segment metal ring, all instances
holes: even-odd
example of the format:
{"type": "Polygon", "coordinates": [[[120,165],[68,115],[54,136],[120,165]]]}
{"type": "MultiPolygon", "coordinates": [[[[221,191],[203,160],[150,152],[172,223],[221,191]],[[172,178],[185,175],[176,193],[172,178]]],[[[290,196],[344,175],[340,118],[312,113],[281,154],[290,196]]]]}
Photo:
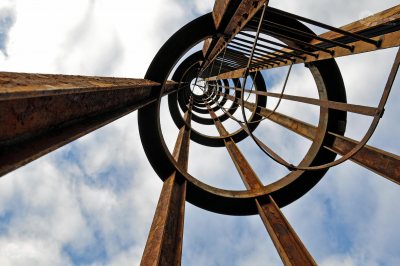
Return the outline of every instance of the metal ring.
{"type": "MultiPolygon", "coordinates": [[[[220,189],[205,184],[179,168],[169,152],[162,136],[159,119],[159,113],[161,94],[160,88],[154,88],[153,94],[159,96],[159,101],[150,104],[140,109],[138,113],[139,131],[145,152],[151,164],[161,179],[165,180],[173,171],[177,170],[180,176],[187,180],[187,201],[199,207],[215,212],[234,215],[243,215],[256,214],[257,210],[254,199],[262,195],[271,194],[280,208],[299,198],[314,186],[323,176],[327,170],[311,171],[295,171],[275,182],[258,189],[237,191],[220,189]]],[[[201,41],[217,33],[213,21],[212,14],[209,13],[189,23],[173,35],[164,45],[153,60],[146,74],[145,78],[164,84],[174,66],[184,53],[201,41]]],[[[329,131],[343,136],[342,125],[346,120],[346,112],[330,109],[320,108],[320,122],[318,127],[317,136],[308,153],[301,163],[305,165],[316,165],[329,162],[335,159],[336,154],[322,147],[333,141],[332,137],[326,133],[329,131]]],[[[343,81],[335,60],[330,59],[312,63],[309,67],[316,81],[320,94],[328,100],[346,102],[346,96],[343,81]]],[[[305,26],[296,20],[279,17],[281,23],[304,29],[305,26]]]]}

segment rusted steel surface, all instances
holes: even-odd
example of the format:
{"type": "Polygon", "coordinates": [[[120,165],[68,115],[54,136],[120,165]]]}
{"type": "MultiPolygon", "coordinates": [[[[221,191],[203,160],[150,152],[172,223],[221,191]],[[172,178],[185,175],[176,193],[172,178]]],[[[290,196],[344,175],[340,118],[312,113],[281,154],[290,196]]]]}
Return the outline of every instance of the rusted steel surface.
{"type": "Polygon", "coordinates": [[[187,171],[188,166],[189,150],[190,139],[191,129],[191,121],[192,111],[190,106],[188,110],[184,115],[185,125],[180,129],[176,144],[174,148],[173,155],[175,159],[183,170],[187,171]]]}
{"type": "MultiPolygon", "coordinates": [[[[181,259],[183,238],[184,218],[186,191],[186,181],[178,176],[175,171],[169,178],[165,180],[162,189],[157,207],[141,261],[141,265],[163,265],[168,266],[181,264],[181,259]]],[[[180,129],[173,153],[174,158],[183,169],[187,170],[188,163],[190,136],[190,128],[184,126],[180,129]]],[[[190,127],[191,115],[188,110],[185,114],[185,121],[190,127]]]]}
{"type": "Polygon", "coordinates": [[[214,19],[217,26],[216,29],[224,35],[217,38],[218,39],[213,39],[211,44],[205,43],[204,50],[208,52],[204,53],[206,60],[203,69],[207,67],[209,63],[213,61],[218,54],[221,53],[226,46],[229,39],[230,39],[244,27],[262,7],[264,3],[268,4],[268,0],[242,0],[244,1],[234,0],[227,1],[226,0],[216,1],[213,12],[214,19]],[[221,22],[226,21],[226,24],[221,22]]]}
{"type": "Polygon", "coordinates": [[[26,73],[0,72],[0,101],[21,98],[27,98],[68,94],[88,92],[96,92],[104,90],[128,89],[137,88],[160,85],[157,83],[152,81],[140,79],[117,78],[109,77],[78,76],[74,75],[64,75],[46,74],[26,73]]]}
{"type": "Polygon", "coordinates": [[[227,0],[216,0],[214,6],[212,14],[214,21],[214,22],[216,29],[220,28],[220,25],[223,17],[226,12],[227,9],[230,2],[234,2],[235,1],[227,0]]]}
{"type": "Polygon", "coordinates": [[[316,263],[304,245],[274,201],[271,196],[265,196],[256,200],[257,207],[262,220],[285,266],[286,265],[317,265],[316,263]]]}
{"type": "MultiPolygon", "coordinates": [[[[382,150],[368,145],[366,145],[356,154],[349,160],[351,160],[356,163],[371,170],[395,183],[400,184],[400,158],[399,156],[382,150]]],[[[298,134],[311,140],[314,140],[317,132],[317,127],[294,118],[285,115],[278,112],[271,114],[271,110],[264,108],[260,108],[259,114],[278,124],[298,134]]],[[[349,138],[335,134],[328,133],[335,137],[332,145],[324,147],[341,155],[348,153],[358,142],[349,138]]],[[[245,101],[245,107],[250,110],[254,110],[255,105],[245,101]]],[[[227,95],[226,97],[230,100],[234,100],[234,96],[227,95]]]]}
{"type": "MultiPolygon", "coordinates": [[[[0,176],[19,167],[88,133],[157,99],[151,95],[151,91],[160,89],[160,84],[146,80],[87,77],[79,76],[51,75],[18,73],[7,73],[1,72],[0,78],[0,176]]],[[[173,83],[167,85],[166,91],[172,90],[177,87],[173,83]]]]}
{"type": "Polygon", "coordinates": [[[183,232],[185,198],[186,190],[186,181],[179,184],[174,173],[164,182],[156,210],[140,265],[146,266],[151,265],[163,265],[167,266],[172,265],[180,265],[181,263],[183,232]]]}
{"type": "Polygon", "coordinates": [[[262,8],[264,4],[268,4],[269,0],[242,0],[240,1],[236,0],[236,2],[240,2],[233,15],[230,19],[228,25],[224,28],[224,33],[230,35],[238,33],[247,23],[247,22],[251,20],[256,13],[262,8]]]}
{"type": "Polygon", "coordinates": [[[206,38],[208,39],[204,40],[204,43],[202,51],[204,57],[205,56],[206,56],[208,50],[211,44],[212,40],[212,38],[206,38]]]}

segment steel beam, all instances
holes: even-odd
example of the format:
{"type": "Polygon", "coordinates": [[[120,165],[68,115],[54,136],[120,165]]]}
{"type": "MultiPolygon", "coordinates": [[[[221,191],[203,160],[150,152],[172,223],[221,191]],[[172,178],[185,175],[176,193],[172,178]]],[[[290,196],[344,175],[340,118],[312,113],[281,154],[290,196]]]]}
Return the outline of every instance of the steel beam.
{"type": "MultiPolygon", "coordinates": [[[[262,91],[260,91],[245,89],[244,91],[249,93],[277,98],[286,100],[299,102],[326,108],[344,111],[360,114],[368,116],[373,116],[377,114],[379,110],[375,107],[366,106],[346,103],[333,101],[323,100],[312,98],[292,95],[262,91]]],[[[228,87],[229,89],[233,89],[236,91],[242,91],[242,89],[234,87],[228,87]]],[[[221,93],[218,94],[222,95],[221,93]]]]}
{"type": "MultiPolygon", "coordinates": [[[[0,72],[0,176],[5,174],[34,160],[82,136],[156,100],[156,92],[160,90],[160,84],[148,80],[98,77],[16,73],[0,72]]],[[[176,88],[175,83],[170,83],[165,86],[165,94],[176,88]]]]}
{"type": "MultiPolygon", "coordinates": [[[[259,214],[282,260],[285,265],[316,265],[314,260],[300,239],[270,195],[266,196],[262,196],[255,200],[259,214]]],[[[263,186],[260,180],[235,143],[232,139],[227,138],[225,140],[225,145],[245,185],[248,190],[257,189],[263,186]]],[[[211,106],[207,105],[210,115],[214,121],[218,131],[221,136],[225,136],[229,134],[210,107],[211,106]]]]}
{"type": "Polygon", "coordinates": [[[282,260],[285,265],[317,265],[316,263],[306,248],[277,205],[271,196],[265,196],[256,200],[257,207],[261,218],[282,260]]]}
{"type": "MultiPolygon", "coordinates": [[[[165,180],[162,189],[159,200],[141,261],[141,266],[156,265],[163,265],[168,266],[181,264],[181,259],[183,238],[184,218],[186,195],[186,181],[178,175],[176,171],[165,180]]],[[[187,110],[184,116],[186,124],[180,129],[173,153],[174,158],[183,170],[187,171],[188,163],[190,136],[191,110],[187,110]]]]}
{"type": "MultiPolygon", "coordinates": [[[[393,154],[371,146],[365,145],[358,153],[353,156],[351,160],[356,163],[382,176],[395,183],[400,185],[400,156],[393,154]]],[[[349,152],[355,146],[359,143],[358,142],[349,138],[342,136],[337,135],[333,133],[328,133],[333,136],[334,136],[334,140],[331,146],[327,147],[326,148],[331,150],[336,153],[343,155],[349,152]]]]}

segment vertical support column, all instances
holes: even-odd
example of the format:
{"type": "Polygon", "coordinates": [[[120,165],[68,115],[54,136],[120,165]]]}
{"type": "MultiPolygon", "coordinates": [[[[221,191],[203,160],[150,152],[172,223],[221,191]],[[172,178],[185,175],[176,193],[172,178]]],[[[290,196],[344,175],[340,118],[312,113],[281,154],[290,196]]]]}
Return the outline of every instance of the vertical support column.
{"type": "MultiPolygon", "coordinates": [[[[285,266],[286,265],[317,265],[312,257],[294,230],[290,225],[271,196],[262,196],[256,200],[257,209],[262,220],[285,266]]],[[[235,143],[230,137],[225,140],[225,145],[247,189],[251,190],[262,187],[263,185],[256,174],[235,143]]],[[[221,136],[227,136],[228,133],[213,111],[207,103],[208,112],[213,119],[218,131],[221,136]]]]}
{"type": "MultiPolygon", "coordinates": [[[[163,186],[144,251],[141,263],[141,265],[164,265],[168,266],[181,264],[181,259],[183,238],[184,218],[186,191],[186,182],[175,171],[172,175],[165,180],[163,186]]],[[[180,130],[174,149],[173,155],[182,169],[187,170],[188,164],[189,147],[190,139],[190,129],[185,125],[180,130]]],[[[191,103],[184,116],[186,123],[190,126],[191,120],[191,103]]]]}

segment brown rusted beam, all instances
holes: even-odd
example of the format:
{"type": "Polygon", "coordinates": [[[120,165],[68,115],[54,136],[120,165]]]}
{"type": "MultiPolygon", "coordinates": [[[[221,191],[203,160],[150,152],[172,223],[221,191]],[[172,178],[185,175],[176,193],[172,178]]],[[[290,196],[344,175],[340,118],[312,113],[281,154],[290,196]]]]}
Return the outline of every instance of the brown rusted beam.
{"type": "Polygon", "coordinates": [[[229,3],[230,4],[235,1],[227,0],[216,0],[214,4],[214,6],[212,14],[214,21],[214,22],[216,29],[219,29],[221,24],[221,22],[224,16],[227,16],[227,11],[229,3]]]}
{"type": "Polygon", "coordinates": [[[261,218],[285,266],[286,265],[317,265],[316,263],[306,248],[277,205],[271,196],[265,196],[256,200],[257,207],[261,218]]]}
{"type": "MultiPolygon", "coordinates": [[[[356,163],[386,178],[391,181],[396,183],[400,185],[400,156],[366,145],[366,146],[353,156],[351,160],[356,163]]],[[[352,148],[358,144],[358,142],[349,138],[332,133],[328,133],[336,137],[335,138],[333,144],[329,147],[325,147],[337,153],[343,155],[349,152],[352,148]]]]}
{"type": "MultiPolygon", "coordinates": [[[[0,72],[0,176],[26,164],[74,140],[131,112],[157,99],[154,92],[161,90],[159,84],[148,80],[56,75],[0,72]]],[[[169,83],[166,87],[166,93],[177,88],[174,83],[169,83]]]]}
{"type": "Polygon", "coordinates": [[[212,42],[212,38],[208,38],[204,40],[203,49],[202,48],[203,55],[206,55],[209,48],[212,42]]]}
{"type": "MultiPolygon", "coordinates": [[[[393,154],[371,146],[365,145],[360,151],[353,156],[350,160],[382,176],[395,183],[400,184],[400,156],[393,154]]],[[[271,110],[264,108],[260,108],[259,114],[280,125],[308,139],[312,140],[315,138],[317,131],[317,127],[299,120],[277,112],[271,114],[271,110]]],[[[349,138],[339,135],[328,132],[335,138],[331,146],[324,146],[328,149],[341,155],[345,154],[353,148],[358,142],[349,138]]],[[[245,102],[245,107],[251,111],[255,110],[255,106],[253,103],[245,102]]],[[[226,95],[227,99],[234,101],[235,97],[230,95],[226,95]]]]}
{"type": "MultiPolygon", "coordinates": [[[[269,96],[269,97],[285,99],[286,100],[299,102],[322,107],[332,109],[350,112],[370,116],[375,116],[378,112],[378,108],[374,107],[359,105],[333,101],[323,100],[306,97],[292,95],[276,93],[269,92],[263,91],[259,91],[246,89],[243,91],[258,95],[269,96]]],[[[237,91],[242,91],[241,88],[222,86],[225,88],[233,89],[237,91]]]]}
{"type": "MultiPolygon", "coordinates": [[[[75,94],[87,92],[95,92],[128,89],[133,89],[153,86],[154,87],[161,85],[152,81],[141,79],[122,78],[110,77],[85,76],[73,75],[49,74],[27,73],[5,72],[0,72],[0,101],[24,98],[31,98],[49,96],[57,96],[65,94],[75,94]]],[[[175,88],[176,82],[168,81],[166,85],[166,93],[167,93],[175,88]]]]}
{"type": "MultiPolygon", "coordinates": [[[[315,261],[307,250],[304,245],[282,213],[279,208],[273,200],[271,196],[263,196],[255,200],[259,214],[282,260],[285,265],[316,265],[315,261]]],[[[245,185],[248,190],[255,189],[262,187],[263,185],[260,180],[235,143],[231,138],[225,138],[225,145],[245,185]]],[[[208,104],[207,105],[208,110],[213,120],[221,137],[229,134],[224,127],[208,104]]]]}
{"type": "MultiPolygon", "coordinates": [[[[376,28],[383,25],[397,21],[400,19],[400,4],[392,7],[385,10],[379,12],[375,14],[351,23],[341,27],[340,29],[346,31],[346,32],[357,33],[365,30],[370,29],[376,28]]],[[[335,40],[339,38],[344,36],[343,34],[333,31],[327,31],[319,36],[326,39],[335,40]]],[[[315,45],[322,43],[321,41],[317,40],[313,40],[311,43],[315,45]]]]}
{"type": "MultiPolygon", "coordinates": [[[[181,265],[181,259],[183,238],[184,218],[186,191],[186,181],[178,176],[175,171],[171,176],[167,178],[164,182],[149,234],[141,261],[141,265],[145,266],[152,265],[181,265]]],[[[187,170],[188,163],[190,136],[191,111],[187,110],[184,117],[187,124],[180,129],[173,153],[175,159],[182,169],[187,170]]]]}

